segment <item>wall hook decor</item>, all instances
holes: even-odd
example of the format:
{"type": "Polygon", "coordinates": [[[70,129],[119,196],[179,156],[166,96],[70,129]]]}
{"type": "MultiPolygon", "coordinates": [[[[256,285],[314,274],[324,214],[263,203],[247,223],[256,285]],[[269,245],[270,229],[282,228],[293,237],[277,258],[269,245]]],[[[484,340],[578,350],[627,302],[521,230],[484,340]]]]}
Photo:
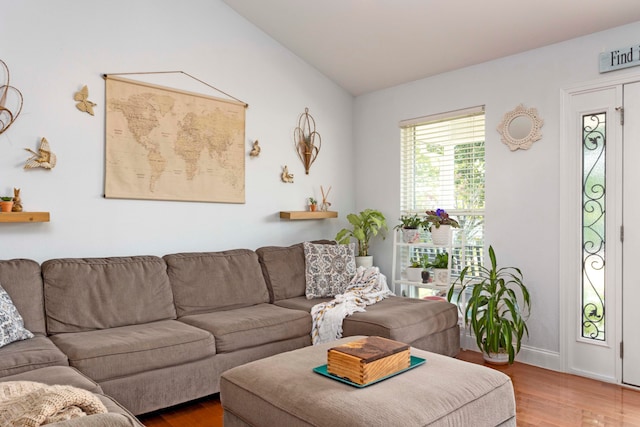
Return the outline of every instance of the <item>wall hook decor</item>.
{"type": "Polygon", "coordinates": [[[0,85],[0,134],[6,131],[14,122],[20,114],[23,106],[23,97],[20,91],[16,88],[10,85],[9,71],[8,67],[4,61],[0,60],[0,79],[4,73],[4,77],[5,83],[0,85]]]}
{"type": "Polygon", "coordinates": [[[303,163],[305,168],[305,172],[308,176],[310,167],[316,159],[321,149],[321,136],[315,129],[315,121],[312,116],[308,113],[309,109],[305,107],[305,112],[300,116],[298,124],[294,131],[294,144],[296,152],[303,163]]]}

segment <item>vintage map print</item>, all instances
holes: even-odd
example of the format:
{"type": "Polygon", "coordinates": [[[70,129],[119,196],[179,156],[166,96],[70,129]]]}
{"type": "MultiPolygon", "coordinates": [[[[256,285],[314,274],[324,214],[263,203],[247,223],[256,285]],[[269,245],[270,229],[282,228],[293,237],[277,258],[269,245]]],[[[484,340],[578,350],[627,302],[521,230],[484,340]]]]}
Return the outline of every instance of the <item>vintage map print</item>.
{"type": "Polygon", "coordinates": [[[245,203],[245,158],[244,153],[245,115],[245,105],[241,103],[120,78],[108,76],[106,80],[106,152],[105,197],[166,200],[245,203]]]}

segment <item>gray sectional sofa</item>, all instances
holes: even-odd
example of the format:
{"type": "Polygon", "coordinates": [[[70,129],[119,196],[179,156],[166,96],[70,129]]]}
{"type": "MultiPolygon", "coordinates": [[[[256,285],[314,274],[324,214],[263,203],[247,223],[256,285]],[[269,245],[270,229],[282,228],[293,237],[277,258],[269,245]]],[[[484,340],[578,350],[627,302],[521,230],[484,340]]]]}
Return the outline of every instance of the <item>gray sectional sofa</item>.
{"type": "MultiPolygon", "coordinates": [[[[23,259],[0,261],[0,284],[10,296],[34,338],[15,342],[0,348],[0,381],[28,380],[54,384],[76,385],[98,394],[110,413],[84,417],[81,425],[140,425],[133,415],[142,414],[219,392],[220,375],[228,369],[261,358],[311,345],[312,322],[309,309],[323,299],[306,300],[305,295],[305,261],[302,243],[287,247],[264,247],[254,251],[245,249],[214,252],[169,254],[163,257],[145,256],[98,258],[51,259],[41,264],[23,259]]],[[[421,349],[453,356],[459,351],[458,313],[454,305],[443,302],[390,297],[346,319],[343,325],[344,335],[377,335],[404,342],[421,349]]],[[[68,421],[70,427],[79,421],[68,421]]]]}

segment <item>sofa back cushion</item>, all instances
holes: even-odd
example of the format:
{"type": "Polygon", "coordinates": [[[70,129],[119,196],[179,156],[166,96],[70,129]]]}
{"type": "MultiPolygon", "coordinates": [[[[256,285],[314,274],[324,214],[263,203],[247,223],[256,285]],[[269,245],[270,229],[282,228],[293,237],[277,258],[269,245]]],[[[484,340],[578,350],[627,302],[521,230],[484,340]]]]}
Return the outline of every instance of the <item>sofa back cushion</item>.
{"type": "Polygon", "coordinates": [[[166,264],[161,258],[153,256],[137,256],[131,257],[60,259],[49,260],[42,264],[47,327],[50,334],[85,331],[146,323],[159,320],[175,319],[176,315],[171,288],[167,274],[166,264]]]}
{"type": "Polygon", "coordinates": [[[182,253],[165,255],[164,259],[168,266],[168,273],[174,294],[177,313],[179,317],[194,314],[242,307],[269,302],[269,295],[256,253],[246,248],[226,251],[216,252],[182,253]]]}
{"type": "MultiPolygon", "coordinates": [[[[297,297],[305,295],[306,286],[305,269],[305,257],[303,243],[299,243],[288,247],[272,246],[262,247],[256,250],[267,285],[269,290],[271,302],[297,297]]],[[[311,241],[317,244],[336,244],[336,241],[324,240],[311,241]]]]}
{"type": "Polygon", "coordinates": [[[43,286],[40,265],[35,261],[26,259],[0,260],[0,285],[5,289],[23,320],[25,328],[36,335],[46,335],[44,307],[43,286]]]}

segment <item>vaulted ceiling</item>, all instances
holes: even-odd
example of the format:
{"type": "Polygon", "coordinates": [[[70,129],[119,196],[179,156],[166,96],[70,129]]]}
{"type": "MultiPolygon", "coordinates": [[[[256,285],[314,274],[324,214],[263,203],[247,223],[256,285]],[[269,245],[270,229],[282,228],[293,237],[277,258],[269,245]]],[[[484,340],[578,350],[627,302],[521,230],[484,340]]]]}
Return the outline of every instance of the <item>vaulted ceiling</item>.
{"type": "Polygon", "coordinates": [[[640,21],[640,0],[360,0],[222,0],[241,15],[352,94],[358,95],[555,43],[630,23],[640,21]]]}

